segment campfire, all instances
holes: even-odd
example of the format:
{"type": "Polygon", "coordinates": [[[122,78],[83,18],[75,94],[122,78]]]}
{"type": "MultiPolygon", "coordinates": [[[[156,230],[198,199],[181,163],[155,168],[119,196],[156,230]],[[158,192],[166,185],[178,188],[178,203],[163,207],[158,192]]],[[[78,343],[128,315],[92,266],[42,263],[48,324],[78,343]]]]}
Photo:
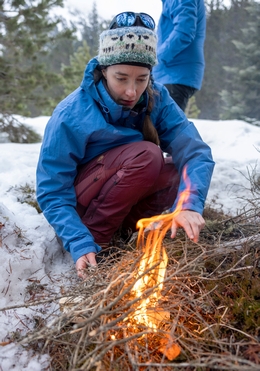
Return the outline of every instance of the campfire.
{"type": "MultiPolygon", "coordinates": [[[[155,342],[154,336],[159,332],[160,326],[163,326],[164,322],[170,320],[170,312],[164,309],[158,304],[162,296],[163,283],[165,277],[168,260],[166,251],[162,243],[166,233],[171,225],[173,213],[167,215],[157,216],[150,218],[139,220],[138,225],[139,230],[137,246],[142,248],[143,252],[137,271],[135,283],[130,292],[131,297],[140,299],[137,303],[135,310],[123,321],[127,323],[128,331],[132,332],[138,328],[142,330],[146,328],[147,332],[154,333],[151,341],[155,342]],[[148,234],[145,240],[146,233],[148,234]]],[[[181,350],[170,334],[165,332],[163,338],[160,333],[160,351],[171,361],[180,354],[181,350]]]]}
{"type": "MultiPolygon", "coordinates": [[[[133,324],[144,326],[154,333],[158,332],[159,327],[166,321],[170,321],[170,312],[163,309],[158,304],[162,296],[163,283],[165,278],[168,260],[167,254],[163,244],[166,232],[171,229],[173,217],[181,211],[183,203],[188,199],[190,191],[190,183],[187,176],[186,167],[184,170],[184,177],[186,184],[186,189],[181,194],[176,208],[174,212],[167,214],[159,215],[149,218],[139,220],[137,224],[138,231],[137,248],[142,249],[143,255],[137,270],[136,281],[130,293],[133,298],[140,298],[134,312],[125,319],[129,327],[135,326],[133,324]]],[[[161,340],[161,346],[160,350],[168,359],[172,360],[180,354],[181,350],[179,346],[174,341],[170,333],[166,333],[161,340]]]]}
{"type": "MultiPolygon", "coordinates": [[[[259,290],[259,243],[253,238],[235,241],[231,244],[226,242],[223,230],[214,232],[215,223],[210,231],[203,231],[200,243],[194,243],[187,238],[181,229],[174,240],[168,236],[174,214],[180,212],[183,203],[190,194],[190,184],[186,177],[186,189],[182,194],[174,213],[158,215],[152,218],[139,220],[138,225],[139,230],[137,241],[133,239],[122,252],[119,258],[117,254],[99,265],[98,269],[89,269],[86,282],[74,282],[60,289],[62,294],[50,297],[50,303],[60,302],[50,321],[24,338],[21,343],[25,345],[30,345],[50,354],[53,368],[58,371],[70,371],[83,370],[87,371],[144,370],[201,369],[209,367],[226,370],[258,370],[255,359],[260,344],[254,334],[247,331],[248,321],[241,330],[241,321],[236,329],[233,324],[237,307],[232,311],[232,305],[236,299],[241,304],[245,298],[244,292],[251,289],[246,284],[250,276],[250,283],[254,284],[254,290],[259,290]],[[237,249],[237,244],[243,244],[243,248],[237,249]]],[[[221,221],[220,226],[225,229],[225,234],[230,233],[229,225],[221,221]]],[[[243,214],[240,219],[242,225],[248,228],[243,214]]],[[[246,318],[252,312],[248,309],[246,318]]],[[[248,305],[252,305],[248,295],[248,305]]],[[[31,303],[32,307],[41,303],[31,303]]],[[[255,322],[259,319],[251,316],[255,322]]]]}
{"type": "MultiPolygon", "coordinates": [[[[135,266],[134,270],[126,284],[123,288],[123,292],[128,292],[129,303],[133,303],[128,315],[123,316],[121,323],[118,319],[119,330],[110,332],[110,339],[115,341],[121,337],[128,338],[137,335],[136,339],[142,341],[145,336],[148,344],[150,340],[154,343],[158,344],[158,350],[170,360],[174,359],[180,354],[181,349],[171,333],[165,329],[161,331],[165,324],[171,322],[171,314],[169,310],[165,310],[161,304],[168,299],[162,295],[163,285],[167,270],[168,258],[163,242],[167,231],[171,229],[173,217],[181,211],[183,203],[188,199],[190,191],[190,186],[185,167],[184,172],[184,177],[187,187],[181,194],[174,212],[170,213],[166,213],[149,218],[139,220],[137,224],[138,233],[137,244],[137,250],[142,253],[141,257],[135,266]],[[131,278],[134,278],[134,282],[131,282],[131,278]],[[137,334],[140,333],[140,338],[137,334]]],[[[76,311],[75,304],[82,301],[82,296],[75,298],[63,298],[60,302],[61,309],[65,312],[72,308],[77,315],[74,319],[75,322],[82,322],[80,316],[82,305],[76,311]]],[[[98,332],[94,330],[90,332],[90,336],[95,336],[98,332]]]]}
{"type": "MultiPolygon", "coordinates": [[[[129,301],[132,305],[128,315],[119,322],[119,331],[112,331],[110,335],[111,340],[115,341],[121,337],[128,338],[137,335],[136,339],[142,341],[146,336],[146,343],[152,342],[158,344],[158,350],[170,360],[174,359],[180,354],[181,349],[174,338],[170,331],[165,330],[161,331],[167,321],[168,325],[171,320],[171,314],[169,310],[165,310],[160,303],[167,301],[167,297],[163,297],[162,293],[163,285],[167,270],[168,258],[163,242],[166,234],[171,228],[173,217],[181,211],[183,203],[188,199],[190,192],[190,185],[185,167],[183,175],[186,183],[186,188],[180,195],[175,211],[171,213],[166,213],[149,218],[139,220],[137,224],[138,233],[137,244],[137,250],[141,251],[142,255],[131,276],[134,276],[134,283],[127,283],[123,289],[128,291],[129,301]],[[140,338],[137,334],[140,333],[140,338]]],[[[60,302],[62,310],[67,310],[72,307],[76,313],[80,315],[81,310],[75,310],[75,304],[83,299],[81,298],[63,298],[60,302]]],[[[98,333],[94,329],[89,335],[94,336],[98,333]]],[[[74,320],[81,323],[81,318],[74,320]]]]}

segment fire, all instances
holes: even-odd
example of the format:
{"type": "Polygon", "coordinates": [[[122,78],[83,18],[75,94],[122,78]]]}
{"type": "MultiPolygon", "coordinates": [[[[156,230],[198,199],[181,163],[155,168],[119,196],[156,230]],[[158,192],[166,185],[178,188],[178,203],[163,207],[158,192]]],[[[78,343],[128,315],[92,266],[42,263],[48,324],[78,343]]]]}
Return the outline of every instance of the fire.
{"type": "Polygon", "coordinates": [[[137,224],[139,231],[137,244],[142,246],[143,251],[143,255],[139,265],[137,274],[140,278],[136,282],[132,289],[132,296],[141,298],[146,290],[150,288],[154,288],[151,294],[142,300],[134,313],[132,319],[138,324],[144,325],[156,331],[158,325],[154,316],[152,308],[155,308],[161,296],[161,292],[163,287],[163,282],[165,277],[168,260],[167,253],[162,245],[162,241],[169,227],[171,220],[171,214],[167,215],[157,216],[150,218],[139,220],[137,224]],[[148,231],[146,243],[144,242],[144,232],[148,231]]]}
{"type": "Polygon", "coordinates": [[[156,332],[161,322],[170,318],[170,314],[157,307],[160,299],[168,261],[167,253],[162,243],[166,233],[171,227],[173,217],[181,211],[183,203],[188,199],[190,192],[190,182],[187,176],[187,170],[185,167],[183,175],[186,184],[186,188],[180,195],[175,211],[169,214],[165,214],[139,220],[137,224],[139,231],[138,235],[137,246],[142,248],[143,254],[137,272],[137,277],[141,277],[136,282],[131,291],[133,297],[143,298],[134,312],[128,320],[137,324],[150,328],[152,332],[156,332]],[[145,295],[148,289],[151,289],[151,294],[145,295]],[[146,241],[144,236],[146,232],[146,241]]]}

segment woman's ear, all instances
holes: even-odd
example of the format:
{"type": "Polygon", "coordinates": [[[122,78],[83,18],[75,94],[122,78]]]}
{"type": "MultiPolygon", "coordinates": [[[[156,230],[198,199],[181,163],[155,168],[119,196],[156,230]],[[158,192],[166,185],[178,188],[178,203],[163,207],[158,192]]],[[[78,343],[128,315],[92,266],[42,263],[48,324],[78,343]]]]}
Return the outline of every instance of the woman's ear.
{"type": "Polygon", "coordinates": [[[107,73],[106,69],[102,69],[102,73],[104,78],[107,79],[107,73]]]}

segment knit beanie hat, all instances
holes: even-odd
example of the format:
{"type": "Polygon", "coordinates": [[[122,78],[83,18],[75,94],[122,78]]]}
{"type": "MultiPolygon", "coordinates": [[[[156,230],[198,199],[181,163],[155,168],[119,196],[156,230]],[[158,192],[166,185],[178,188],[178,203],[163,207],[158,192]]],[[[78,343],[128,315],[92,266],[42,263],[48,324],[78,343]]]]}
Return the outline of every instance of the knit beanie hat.
{"type": "Polygon", "coordinates": [[[149,69],[156,64],[156,53],[157,37],[155,32],[147,28],[138,26],[131,27],[125,27],[107,30],[102,32],[100,36],[98,60],[100,65],[107,66],[118,64],[127,64],[146,65],[149,69]]]}

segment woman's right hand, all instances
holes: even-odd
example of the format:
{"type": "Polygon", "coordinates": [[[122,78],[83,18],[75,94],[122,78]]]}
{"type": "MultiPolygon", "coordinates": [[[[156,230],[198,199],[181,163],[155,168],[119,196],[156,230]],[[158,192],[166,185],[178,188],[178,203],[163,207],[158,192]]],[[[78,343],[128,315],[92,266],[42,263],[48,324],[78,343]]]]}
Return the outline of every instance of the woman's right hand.
{"type": "Polygon", "coordinates": [[[87,277],[86,271],[87,267],[91,266],[96,267],[97,265],[96,259],[95,256],[96,255],[94,252],[90,252],[90,253],[84,255],[79,258],[76,262],[76,266],[77,274],[79,278],[86,279],[87,277]]]}

